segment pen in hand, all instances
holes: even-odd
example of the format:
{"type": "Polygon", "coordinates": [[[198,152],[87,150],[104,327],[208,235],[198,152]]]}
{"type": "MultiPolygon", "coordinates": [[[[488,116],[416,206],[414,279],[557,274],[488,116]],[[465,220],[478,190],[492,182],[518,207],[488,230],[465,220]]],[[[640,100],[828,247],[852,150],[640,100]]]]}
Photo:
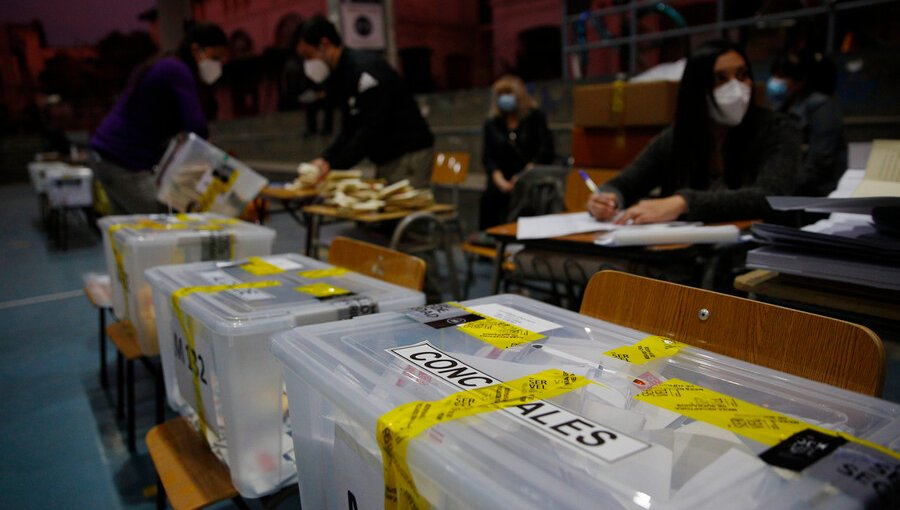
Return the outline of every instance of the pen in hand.
{"type": "Polygon", "coordinates": [[[614,216],[618,209],[617,205],[617,201],[614,194],[602,192],[596,184],[584,170],[578,169],[579,174],[592,194],[588,202],[588,213],[599,221],[610,221],[610,218],[614,216]]]}

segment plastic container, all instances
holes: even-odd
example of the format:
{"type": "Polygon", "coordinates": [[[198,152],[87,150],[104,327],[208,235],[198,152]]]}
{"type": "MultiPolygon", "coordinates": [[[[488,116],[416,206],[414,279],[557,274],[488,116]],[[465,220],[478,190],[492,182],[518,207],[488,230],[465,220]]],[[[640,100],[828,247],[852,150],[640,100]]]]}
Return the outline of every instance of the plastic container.
{"type": "MultiPolygon", "coordinates": [[[[695,404],[731,407],[734,398],[829,429],[845,432],[897,451],[900,447],[900,407],[896,404],[806,380],[691,347],[639,366],[603,353],[644,339],[644,334],[518,296],[500,295],[462,303],[479,313],[522,325],[542,338],[502,350],[461,330],[478,324],[477,314],[465,326],[456,326],[467,312],[447,306],[443,311],[433,306],[414,314],[384,313],[345,322],[302,327],[273,336],[272,351],[282,364],[290,405],[302,507],[328,509],[351,508],[382,508],[385,494],[382,455],[376,437],[376,420],[404,403],[435,400],[467,389],[520,378],[552,367],[599,382],[536,403],[492,411],[434,425],[409,441],[406,460],[419,494],[435,509],[493,508],[539,509],[860,508],[860,500],[815,478],[765,464],[758,456],[769,445],[635,398],[645,388],[659,392],[675,378],[723,394],[695,404]]],[[[742,426],[775,427],[774,422],[735,416],[742,426]]],[[[466,402],[465,394],[453,402],[466,402]]]]}
{"type": "Polygon", "coordinates": [[[144,277],[144,269],[160,265],[238,259],[250,256],[270,254],[276,232],[269,228],[210,213],[198,214],[108,216],[97,221],[102,234],[108,274],[112,276],[113,309],[117,318],[131,320],[135,328],[143,355],[155,355],[159,352],[156,331],[155,313],[152,298],[152,292],[144,277]]]}
{"type": "Polygon", "coordinates": [[[201,263],[153,268],[145,273],[153,288],[161,341],[160,350],[168,402],[176,410],[198,422],[202,410],[206,437],[213,449],[228,465],[236,488],[245,497],[260,497],[294,481],[296,473],[292,455],[293,446],[280,367],[269,351],[269,336],[299,325],[334,321],[381,310],[400,310],[425,303],[423,294],[295,254],[263,257],[262,271],[246,264],[201,263]],[[178,289],[222,285],[254,285],[254,282],[275,282],[275,286],[226,290],[216,287],[195,291],[178,289]],[[173,303],[173,294],[183,295],[177,303],[182,313],[180,320],[173,303]],[[192,334],[186,336],[185,325],[192,334]]]}
{"type": "Polygon", "coordinates": [[[28,163],[28,167],[29,177],[33,187],[38,194],[42,194],[46,192],[45,188],[46,174],[47,170],[57,168],[66,168],[69,166],[64,163],[56,161],[34,161],[28,163]]]}
{"type": "Polygon", "coordinates": [[[48,201],[51,208],[81,207],[90,207],[93,203],[93,195],[92,191],[93,181],[93,171],[86,167],[55,166],[44,171],[44,190],[47,195],[48,201]]]}
{"type": "Polygon", "coordinates": [[[157,199],[178,212],[213,212],[233,217],[239,216],[264,187],[268,181],[249,167],[193,133],[174,138],[156,169],[159,188],[157,199]]]}

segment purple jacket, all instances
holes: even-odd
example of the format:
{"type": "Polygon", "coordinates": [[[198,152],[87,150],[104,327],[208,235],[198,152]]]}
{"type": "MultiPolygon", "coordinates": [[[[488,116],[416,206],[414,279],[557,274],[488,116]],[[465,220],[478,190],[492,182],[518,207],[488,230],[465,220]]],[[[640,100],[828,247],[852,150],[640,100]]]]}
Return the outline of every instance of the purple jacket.
{"type": "Polygon", "coordinates": [[[90,146],[104,158],[116,164],[136,171],[152,169],[160,160],[170,139],[180,132],[193,132],[205,139],[208,135],[208,128],[198,94],[196,80],[189,66],[176,57],[165,57],[156,62],[134,87],[129,86],[112,109],[103,120],[90,141],[90,146]]]}

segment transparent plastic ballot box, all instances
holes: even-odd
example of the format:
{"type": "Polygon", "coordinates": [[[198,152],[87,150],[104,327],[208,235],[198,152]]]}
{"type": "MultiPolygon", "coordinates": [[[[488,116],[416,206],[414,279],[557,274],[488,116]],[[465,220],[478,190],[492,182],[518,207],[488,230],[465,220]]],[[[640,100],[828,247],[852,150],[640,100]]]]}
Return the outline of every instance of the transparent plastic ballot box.
{"type": "Polygon", "coordinates": [[[381,311],[402,310],[425,303],[424,294],[296,254],[285,254],[226,263],[211,262],[158,267],[145,272],[154,291],[164,381],[169,404],[181,414],[190,418],[205,436],[216,454],[229,466],[233,482],[243,497],[259,497],[295,481],[296,471],[293,460],[289,418],[280,367],[268,348],[270,335],[301,325],[323,323],[381,311]]]}
{"type": "Polygon", "coordinates": [[[28,169],[30,181],[35,191],[39,194],[45,193],[46,172],[50,169],[61,168],[66,168],[69,166],[64,163],[57,161],[33,161],[28,163],[28,169]]]}
{"type": "Polygon", "coordinates": [[[107,270],[112,278],[113,310],[119,320],[129,319],[133,323],[142,352],[146,355],[155,355],[159,353],[152,292],[144,277],[144,269],[160,265],[239,259],[250,256],[270,254],[276,233],[269,228],[211,213],[196,214],[107,216],[97,221],[102,233],[107,270]]]}
{"type": "Polygon", "coordinates": [[[156,169],[158,186],[157,199],[178,212],[213,212],[234,217],[239,216],[269,181],[245,164],[193,133],[173,138],[156,169]]]}
{"type": "Polygon", "coordinates": [[[861,508],[878,501],[880,491],[897,490],[897,452],[900,448],[900,408],[897,404],[842,390],[597,320],[520,296],[500,295],[452,305],[432,305],[398,313],[383,313],[342,322],[301,327],[273,336],[271,349],[282,365],[289,400],[302,507],[328,509],[354,508],[533,509],[861,508]],[[807,467],[788,466],[793,451],[799,464],[833,446],[838,447],[807,467]],[[409,505],[386,505],[385,494],[404,502],[409,505]]]}
{"type": "Polygon", "coordinates": [[[93,203],[93,172],[89,167],[57,166],[47,169],[44,173],[44,190],[51,208],[84,207],[90,207],[93,203]]]}

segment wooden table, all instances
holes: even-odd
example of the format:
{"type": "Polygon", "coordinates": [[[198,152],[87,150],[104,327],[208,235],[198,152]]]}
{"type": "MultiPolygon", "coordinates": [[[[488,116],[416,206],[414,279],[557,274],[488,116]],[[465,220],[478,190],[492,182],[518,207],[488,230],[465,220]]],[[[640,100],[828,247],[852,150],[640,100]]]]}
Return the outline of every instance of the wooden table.
{"type": "Polygon", "coordinates": [[[900,291],[895,291],[867,286],[778,273],[773,271],[758,269],[736,277],[733,283],[736,289],[747,292],[753,297],[759,296],[796,303],[895,321],[900,321],[900,291]]]}
{"type": "Polygon", "coordinates": [[[407,209],[383,212],[356,212],[340,209],[336,206],[322,205],[309,205],[302,208],[303,215],[308,218],[306,245],[306,255],[313,258],[317,258],[319,242],[321,222],[323,218],[337,220],[351,221],[370,224],[387,221],[400,220],[416,212],[427,212],[439,215],[449,214],[455,211],[455,207],[451,204],[435,204],[427,208],[412,210],[407,209]]]}
{"type": "MultiPolygon", "coordinates": [[[[528,248],[535,248],[568,253],[592,254],[633,258],[649,261],[660,260],[674,256],[693,257],[697,255],[702,246],[710,250],[710,246],[687,244],[674,244],[647,246],[617,247],[610,247],[594,244],[595,239],[608,231],[598,231],[587,233],[582,233],[550,238],[521,240],[517,240],[517,223],[509,223],[489,228],[486,232],[498,241],[498,254],[505,253],[506,246],[511,243],[523,244],[528,248]]],[[[503,257],[495,257],[491,288],[492,294],[498,293],[503,269],[503,257]]],[[[748,220],[714,224],[710,225],[736,225],[741,231],[746,230],[758,220],[748,220]]]]}
{"type": "MultiPolygon", "coordinates": [[[[265,186],[259,195],[266,200],[275,200],[279,201],[285,210],[298,224],[308,226],[308,219],[297,213],[302,210],[303,206],[307,205],[319,196],[319,192],[314,188],[287,189],[282,186],[265,186]]],[[[257,218],[263,218],[259,211],[257,211],[257,218]]]]}

